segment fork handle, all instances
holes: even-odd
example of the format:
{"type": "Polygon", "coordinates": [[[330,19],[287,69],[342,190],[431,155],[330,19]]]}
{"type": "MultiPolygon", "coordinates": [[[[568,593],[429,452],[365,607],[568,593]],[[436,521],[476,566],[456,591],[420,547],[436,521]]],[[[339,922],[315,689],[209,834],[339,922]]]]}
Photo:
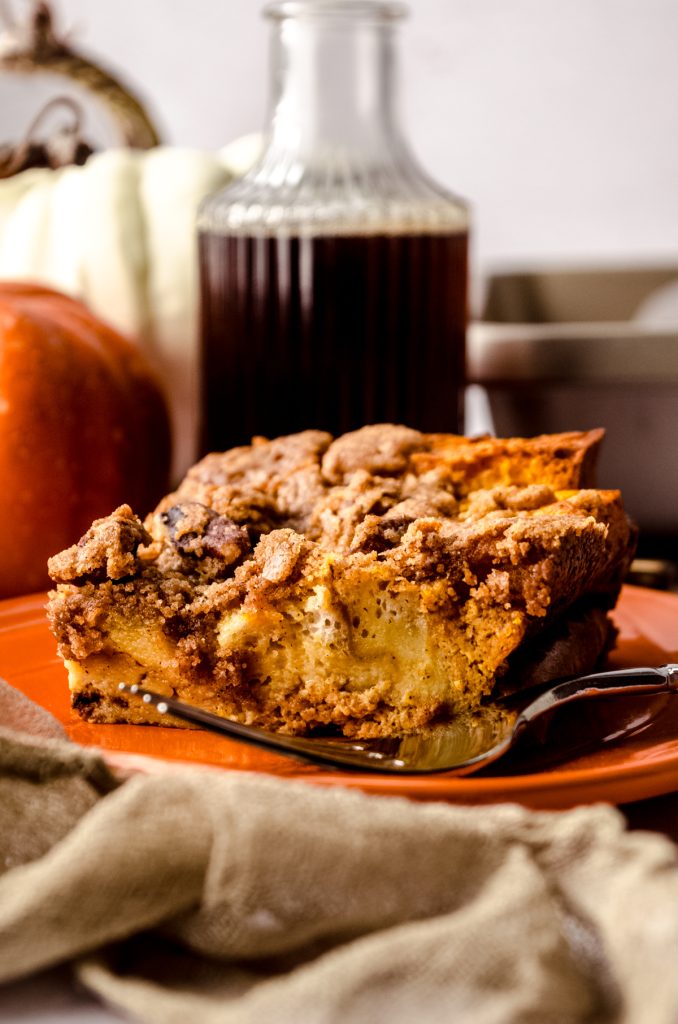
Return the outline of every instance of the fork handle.
{"type": "Polygon", "coordinates": [[[629,668],[597,673],[566,680],[557,684],[542,694],[523,710],[516,720],[514,734],[547,712],[576,700],[595,695],[636,694],[654,694],[678,692],[678,664],[672,663],[657,667],[629,668]]]}

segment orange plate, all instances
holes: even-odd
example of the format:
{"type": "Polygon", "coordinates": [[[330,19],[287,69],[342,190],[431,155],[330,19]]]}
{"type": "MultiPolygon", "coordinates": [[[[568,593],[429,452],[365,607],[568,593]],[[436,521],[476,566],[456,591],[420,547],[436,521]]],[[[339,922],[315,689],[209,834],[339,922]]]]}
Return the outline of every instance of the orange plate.
{"type": "MultiPolygon", "coordinates": [[[[526,775],[460,778],[452,776],[395,777],[332,771],[308,766],[203,731],[124,725],[93,725],[79,719],[70,709],[65,673],[44,617],[44,595],[34,595],[0,602],[0,674],[19,690],[54,714],[63,724],[71,738],[82,745],[99,747],[106,759],[119,766],[166,772],[170,763],[192,762],[232,770],[258,771],[314,783],[355,787],[370,793],[407,796],[415,799],[478,803],[512,801],[536,808],[561,808],[599,800],[624,803],[678,790],[678,703],[641,734],[564,763],[552,770],[526,775]]],[[[614,618],[620,631],[618,646],[610,660],[614,667],[653,665],[678,661],[678,596],[634,587],[625,587],[614,618]]]]}

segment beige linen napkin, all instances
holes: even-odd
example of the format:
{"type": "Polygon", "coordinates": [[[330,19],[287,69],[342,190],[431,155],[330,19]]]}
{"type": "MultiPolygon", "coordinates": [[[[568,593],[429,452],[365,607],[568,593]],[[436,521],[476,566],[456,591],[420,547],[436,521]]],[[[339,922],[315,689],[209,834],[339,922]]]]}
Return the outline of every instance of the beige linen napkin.
{"type": "Polygon", "coordinates": [[[561,814],[535,813],[510,805],[477,808],[422,804],[252,775],[195,769],[118,780],[96,754],[65,742],[54,722],[6,687],[0,689],[0,959],[0,981],[7,981],[59,962],[72,961],[77,977],[90,989],[136,1019],[161,1024],[358,1024],[454,1021],[476,1024],[566,1024],[583,1021],[664,1024],[678,1020],[678,848],[658,835],[625,832],[622,816],[608,806],[584,808],[561,814]]]}

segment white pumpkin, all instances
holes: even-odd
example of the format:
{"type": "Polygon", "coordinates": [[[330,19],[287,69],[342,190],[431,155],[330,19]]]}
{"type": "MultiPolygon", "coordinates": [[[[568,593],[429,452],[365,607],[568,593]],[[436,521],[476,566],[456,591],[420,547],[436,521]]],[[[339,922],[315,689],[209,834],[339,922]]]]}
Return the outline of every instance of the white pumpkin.
{"type": "Polygon", "coordinates": [[[50,285],[84,301],[94,313],[140,342],[164,380],[172,412],[174,441],[173,473],[177,479],[196,458],[199,373],[198,360],[198,275],[195,217],[201,199],[244,172],[254,161],[260,148],[259,136],[247,136],[216,153],[166,146],[149,150],[111,149],[94,156],[82,167],[68,166],[58,170],[32,169],[0,181],[0,278],[33,281],[50,285]]]}

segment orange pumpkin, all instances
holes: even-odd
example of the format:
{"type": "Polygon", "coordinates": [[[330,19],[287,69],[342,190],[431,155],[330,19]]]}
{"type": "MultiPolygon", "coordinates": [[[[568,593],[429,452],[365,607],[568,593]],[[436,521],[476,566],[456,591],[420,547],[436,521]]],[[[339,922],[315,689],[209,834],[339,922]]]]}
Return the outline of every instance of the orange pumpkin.
{"type": "Polygon", "coordinates": [[[138,349],[88,311],[83,304],[55,291],[33,284],[0,282],[0,598],[40,589],[47,585],[46,558],[75,542],[96,518],[107,514],[126,501],[141,515],[150,510],[169,485],[170,435],[167,408],[160,387],[138,349]]]}

